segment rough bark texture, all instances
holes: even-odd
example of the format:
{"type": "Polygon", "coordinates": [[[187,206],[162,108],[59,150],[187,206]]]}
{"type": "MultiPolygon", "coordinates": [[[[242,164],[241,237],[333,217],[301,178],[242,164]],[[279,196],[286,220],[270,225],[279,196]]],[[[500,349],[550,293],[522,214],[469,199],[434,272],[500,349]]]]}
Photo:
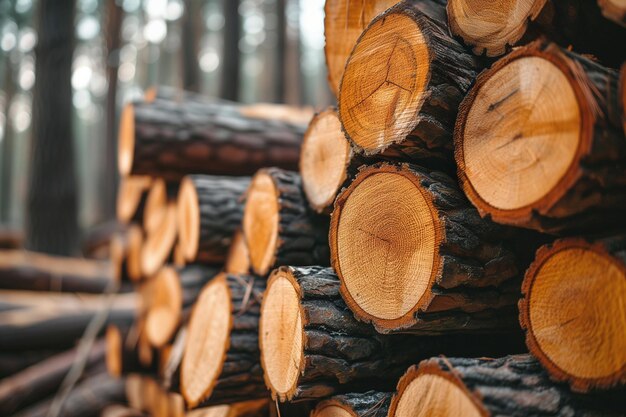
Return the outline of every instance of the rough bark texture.
{"type": "Polygon", "coordinates": [[[391,392],[368,391],[363,393],[350,393],[334,396],[327,400],[321,402],[312,413],[312,417],[318,417],[320,412],[324,407],[333,405],[341,407],[347,410],[355,417],[387,417],[392,396],[391,392]]]}
{"type": "Polygon", "coordinates": [[[626,152],[618,87],[618,73],[585,57],[560,48],[554,44],[539,41],[520,48],[498,61],[489,69],[480,74],[475,84],[461,105],[455,131],[455,150],[459,181],[468,197],[477,208],[482,216],[489,216],[496,221],[546,232],[561,234],[588,232],[597,232],[599,227],[607,228],[619,224],[623,217],[623,209],[626,205],[626,152]],[[560,182],[544,197],[527,207],[506,211],[489,206],[474,189],[467,175],[463,152],[463,138],[467,115],[480,87],[495,73],[514,60],[523,57],[541,57],[557,65],[569,80],[576,93],[581,111],[582,124],[579,154],[560,182]]]}
{"type": "Polygon", "coordinates": [[[246,177],[238,178],[218,177],[199,175],[193,175],[189,177],[194,185],[198,198],[200,216],[198,250],[195,261],[206,263],[224,263],[234,234],[242,221],[244,204],[243,203],[244,195],[250,183],[250,178],[246,177]]]}
{"type": "Polygon", "coordinates": [[[113,280],[113,271],[109,264],[104,262],[69,258],[55,257],[23,251],[2,251],[0,255],[0,288],[17,290],[71,292],[102,293],[113,280]]]}
{"type": "Polygon", "coordinates": [[[623,414],[626,404],[623,396],[616,395],[611,398],[575,395],[561,385],[554,384],[536,360],[529,355],[525,354],[494,359],[444,358],[431,358],[409,369],[398,385],[398,394],[392,402],[389,415],[394,417],[398,397],[417,374],[433,374],[438,375],[458,385],[485,416],[571,417],[594,416],[618,416],[623,414]]]}
{"type": "MultiPolygon", "coordinates": [[[[407,164],[398,165],[381,164],[362,169],[356,181],[364,180],[370,174],[380,172],[397,172],[418,180],[423,194],[430,202],[436,226],[439,230],[436,246],[435,262],[429,288],[410,313],[399,319],[387,322],[374,318],[358,308],[344,284],[342,284],[342,293],[349,305],[356,307],[355,316],[362,320],[373,323],[377,330],[384,333],[392,332],[413,333],[422,335],[455,332],[497,332],[514,333],[519,331],[516,321],[517,310],[515,305],[519,296],[522,272],[530,262],[533,250],[542,241],[539,237],[482,219],[476,210],[465,197],[455,181],[446,174],[407,164]]],[[[353,186],[340,195],[336,200],[330,235],[333,265],[343,282],[336,241],[336,230],[342,208],[349,197],[349,193],[359,183],[355,182],[353,186]]]]}
{"type": "Polygon", "coordinates": [[[187,174],[198,173],[220,175],[251,175],[263,166],[278,166],[290,169],[297,169],[301,139],[305,130],[305,126],[291,124],[275,120],[251,118],[243,115],[238,106],[185,101],[180,103],[157,100],[151,103],[134,103],[135,142],[131,173],[138,174],[157,175],[175,180],[187,174]]]}
{"type": "MultiPolygon", "coordinates": [[[[452,138],[458,106],[482,66],[477,59],[449,34],[445,9],[445,1],[407,0],[389,9],[377,17],[370,23],[369,28],[393,13],[405,14],[413,19],[421,29],[430,54],[430,69],[429,80],[424,88],[424,100],[413,120],[410,122],[411,128],[407,137],[399,138],[387,148],[368,152],[368,154],[381,153],[388,158],[411,161],[440,169],[453,167],[453,142],[452,138]]],[[[346,130],[346,136],[353,144],[357,150],[363,150],[354,141],[346,130]]],[[[339,103],[340,119],[343,112],[343,97],[340,96],[339,103]]]]}
{"type": "MultiPolygon", "coordinates": [[[[278,237],[273,259],[267,270],[256,270],[255,272],[262,275],[281,265],[317,265],[328,266],[330,261],[330,254],[328,244],[328,218],[314,213],[309,206],[303,191],[301,178],[298,173],[277,168],[268,168],[263,170],[273,181],[278,194],[279,216],[278,237]]],[[[247,242],[255,238],[246,235],[247,242]]]]}
{"type": "MultiPolygon", "coordinates": [[[[7,416],[12,414],[28,405],[41,400],[52,394],[56,391],[70,369],[77,357],[78,350],[75,348],[69,351],[52,356],[10,377],[0,381],[0,414],[7,416]]],[[[87,357],[86,367],[90,367],[103,361],[105,348],[104,341],[100,340],[93,346],[87,357]]]]}
{"type": "Polygon", "coordinates": [[[280,397],[265,376],[266,384],[272,392],[272,397],[284,402],[318,399],[343,392],[361,392],[373,389],[380,390],[391,390],[399,377],[410,364],[435,354],[448,354],[487,355],[504,351],[516,350],[518,344],[509,340],[499,340],[494,337],[481,337],[458,335],[439,337],[432,336],[424,337],[409,335],[381,335],[370,325],[357,321],[343,300],[339,291],[340,283],[332,268],[313,267],[280,267],[290,273],[299,286],[300,305],[303,322],[303,358],[300,366],[298,380],[292,392],[280,397]]]}

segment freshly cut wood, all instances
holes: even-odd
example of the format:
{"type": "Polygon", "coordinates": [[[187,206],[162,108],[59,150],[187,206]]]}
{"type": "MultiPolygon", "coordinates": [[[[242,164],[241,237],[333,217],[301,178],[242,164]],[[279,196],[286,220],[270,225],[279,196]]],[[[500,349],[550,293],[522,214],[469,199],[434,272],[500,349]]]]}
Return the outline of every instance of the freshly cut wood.
{"type": "Polygon", "coordinates": [[[398,383],[397,393],[392,400],[388,417],[424,417],[428,416],[449,417],[511,416],[550,417],[617,416],[623,414],[623,400],[614,396],[613,401],[604,401],[588,396],[577,396],[561,385],[552,382],[536,360],[530,354],[509,356],[497,359],[483,358],[478,359],[441,357],[426,360],[408,370],[398,383]]]}
{"type": "Polygon", "coordinates": [[[623,209],[626,205],[626,148],[617,91],[617,72],[603,67],[595,62],[549,43],[536,42],[515,50],[480,75],[461,106],[455,132],[456,157],[459,180],[466,194],[482,215],[491,217],[495,221],[549,232],[596,231],[596,227],[617,224],[623,219],[623,209]]]}
{"type": "Polygon", "coordinates": [[[120,179],[117,196],[116,209],[116,219],[122,223],[129,223],[135,221],[141,221],[147,197],[152,184],[152,178],[147,176],[128,176],[120,179]]]}
{"type": "Polygon", "coordinates": [[[319,399],[335,394],[347,392],[361,392],[373,389],[380,390],[390,390],[406,367],[418,360],[437,354],[457,354],[461,351],[471,355],[492,354],[512,347],[500,345],[504,341],[484,336],[449,335],[445,337],[402,335],[382,335],[368,324],[357,321],[342,299],[339,292],[340,282],[331,268],[312,267],[282,267],[271,273],[263,300],[259,327],[261,358],[265,382],[275,400],[283,402],[319,399]]]}
{"type": "Polygon", "coordinates": [[[218,274],[219,269],[215,267],[209,267],[198,265],[190,265],[182,268],[162,267],[153,279],[153,287],[150,296],[145,302],[147,307],[145,329],[146,335],[152,346],[159,348],[171,341],[182,322],[190,313],[191,306],[195,303],[201,289],[206,283],[218,274]]]}
{"type": "Polygon", "coordinates": [[[177,333],[171,346],[172,346],[164,368],[161,377],[164,388],[170,391],[179,392],[180,390],[180,366],[184,352],[187,340],[187,333],[188,333],[186,324],[181,326],[177,333]]]}
{"type": "Polygon", "coordinates": [[[225,177],[201,175],[189,175],[182,180],[177,204],[178,208],[177,214],[181,248],[186,260],[190,262],[215,263],[223,263],[226,258],[233,234],[241,224],[243,215],[243,201],[244,195],[250,183],[250,177],[225,177]]]}
{"type": "Polygon", "coordinates": [[[384,333],[396,331],[430,334],[457,332],[498,332],[517,331],[515,304],[519,296],[520,271],[525,265],[513,254],[511,239],[521,234],[481,218],[460,190],[454,180],[441,172],[431,171],[412,165],[379,164],[363,169],[347,189],[338,196],[331,218],[330,235],[331,261],[341,280],[341,294],[358,319],[374,324],[377,330],[384,333]]]}
{"type": "Polygon", "coordinates": [[[225,272],[235,274],[250,274],[250,263],[248,250],[242,230],[238,228],[232,238],[229,250],[224,267],[225,272]]]}
{"type": "Polygon", "coordinates": [[[137,224],[131,224],[128,228],[122,235],[116,235],[111,241],[110,256],[110,260],[114,271],[113,275],[119,281],[124,281],[128,280],[137,282],[143,278],[141,266],[141,253],[144,238],[142,229],[137,224]]]}
{"type": "Polygon", "coordinates": [[[621,25],[622,26],[626,27],[626,3],[622,0],[598,0],[598,4],[601,9],[603,16],[621,25]]]}
{"type": "Polygon", "coordinates": [[[0,350],[22,350],[64,348],[74,346],[77,339],[81,337],[85,329],[94,316],[98,314],[104,309],[110,309],[106,322],[128,327],[133,320],[137,306],[136,295],[132,293],[117,295],[109,307],[105,297],[91,294],[69,294],[0,290],[0,350]]]}
{"type": "Polygon", "coordinates": [[[149,277],[155,274],[165,263],[171,254],[175,244],[177,235],[177,226],[176,203],[168,203],[165,216],[158,228],[151,233],[147,235],[141,250],[141,270],[143,276],[149,277]]]}
{"type": "Polygon", "coordinates": [[[130,407],[136,410],[144,411],[142,390],[143,380],[144,377],[140,374],[136,373],[132,373],[127,375],[125,379],[125,395],[128,403],[130,407]]]}
{"type": "MultiPolygon", "coordinates": [[[[125,402],[124,381],[121,379],[114,379],[105,374],[100,374],[93,377],[87,378],[76,386],[69,394],[63,406],[60,410],[59,415],[65,417],[99,417],[101,412],[106,406],[125,402]]],[[[48,417],[50,408],[53,402],[53,397],[23,410],[12,417],[48,417]]]]}
{"type": "Polygon", "coordinates": [[[303,191],[301,178],[298,173],[277,168],[263,168],[255,175],[248,191],[243,221],[243,230],[250,257],[251,269],[260,276],[265,276],[274,268],[281,265],[329,265],[328,239],[328,218],[316,214],[310,209],[303,191]]]}
{"type": "Polygon", "coordinates": [[[166,214],[168,203],[175,201],[178,193],[179,183],[169,183],[161,178],[157,178],[152,181],[152,184],[148,192],[144,209],[143,220],[143,226],[146,233],[151,233],[161,225],[166,214]]]}
{"type": "Polygon", "coordinates": [[[302,136],[306,125],[286,122],[276,119],[247,116],[238,105],[211,104],[192,101],[175,102],[163,100],[153,102],[128,104],[122,114],[120,125],[118,162],[121,175],[154,175],[177,180],[188,174],[235,175],[251,175],[263,166],[276,166],[296,170],[302,136]]]}
{"type": "Polygon", "coordinates": [[[144,417],[145,415],[140,411],[124,405],[120,404],[110,405],[105,407],[101,412],[100,417],[144,417]]]}
{"type": "Polygon", "coordinates": [[[186,414],[187,417],[260,417],[267,416],[270,405],[268,399],[257,399],[238,403],[217,405],[208,407],[200,408],[191,411],[186,414]]]}
{"type": "Polygon", "coordinates": [[[378,154],[440,167],[444,164],[452,165],[453,144],[452,135],[458,106],[480,68],[478,60],[448,34],[444,1],[413,0],[400,3],[374,19],[360,37],[346,65],[339,97],[339,116],[345,133],[356,149],[368,155],[378,154]]]}
{"type": "MultiPolygon", "coordinates": [[[[56,391],[77,358],[78,350],[74,349],[50,357],[10,377],[0,380],[0,415],[8,416],[27,406],[43,399],[52,394],[56,391]]],[[[99,363],[104,359],[105,349],[104,341],[96,341],[88,354],[86,362],[86,368],[99,363]]]]}
{"type": "Polygon", "coordinates": [[[340,85],[347,60],[359,37],[366,28],[373,18],[398,2],[398,0],[375,0],[366,2],[359,0],[326,0],[325,5],[324,30],[325,42],[324,50],[328,69],[328,79],[329,85],[335,96],[339,96],[340,85]]]}
{"type": "Polygon", "coordinates": [[[601,239],[592,243],[579,238],[562,239],[539,249],[535,260],[527,271],[523,285],[524,298],[519,302],[521,323],[526,332],[526,339],[529,350],[538,359],[554,380],[568,382],[573,390],[586,392],[592,389],[617,387],[626,385],[626,322],[620,318],[626,308],[626,236],[601,239]]]}
{"type": "Polygon", "coordinates": [[[461,38],[465,44],[473,47],[473,52],[477,55],[485,54],[490,57],[498,56],[504,54],[509,46],[514,45],[524,36],[530,23],[539,17],[546,4],[547,0],[513,0],[494,2],[479,0],[449,0],[447,6],[448,23],[452,33],[461,38]]]}
{"type": "Polygon", "coordinates": [[[336,196],[352,175],[356,174],[356,168],[362,163],[362,158],[357,157],[341,129],[341,124],[336,109],[331,107],[315,115],[310,123],[303,140],[300,158],[300,171],[304,191],[311,207],[318,213],[329,213],[336,196]]]}
{"type": "Polygon", "coordinates": [[[221,274],[207,284],[200,294],[189,321],[186,347],[181,365],[180,378],[181,392],[190,408],[219,404],[224,404],[259,398],[267,398],[267,392],[263,382],[262,372],[259,363],[258,328],[260,299],[265,288],[265,280],[246,275],[221,274]]]}
{"type": "Polygon", "coordinates": [[[114,281],[113,270],[108,262],[51,256],[37,253],[17,250],[10,251],[0,251],[0,288],[20,290],[41,291],[101,293],[114,281]]]}
{"type": "Polygon", "coordinates": [[[319,403],[311,414],[311,417],[387,417],[390,403],[392,396],[391,392],[368,391],[364,393],[351,393],[334,396],[319,403]]]}

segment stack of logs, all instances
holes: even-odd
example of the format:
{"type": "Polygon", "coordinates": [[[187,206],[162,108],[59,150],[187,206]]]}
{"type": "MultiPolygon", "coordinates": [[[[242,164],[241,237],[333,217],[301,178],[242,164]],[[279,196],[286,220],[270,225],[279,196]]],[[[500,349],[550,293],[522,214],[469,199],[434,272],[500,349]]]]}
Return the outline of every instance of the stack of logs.
{"type": "Polygon", "coordinates": [[[330,87],[337,94],[338,106],[315,114],[279,106],[244,106],[162,88],[150,90],[142,101],[127,105],[120,127],[118,220],[128,226],[111,243],[111,256],[117,282],[132,282],[139,299],[133,324],[110,324],[105,335],[106,368],[113,377],[124,377],[125,400],[105,410],[103,416],[248,416],[379,417],[516,415],[521,416],[626,416],[626,119],[626,67],[615,69],[624,62],[625,12],[619,1],[533,1],[437,0],[373,1],[326,0],[325,45],[330,87]]]}

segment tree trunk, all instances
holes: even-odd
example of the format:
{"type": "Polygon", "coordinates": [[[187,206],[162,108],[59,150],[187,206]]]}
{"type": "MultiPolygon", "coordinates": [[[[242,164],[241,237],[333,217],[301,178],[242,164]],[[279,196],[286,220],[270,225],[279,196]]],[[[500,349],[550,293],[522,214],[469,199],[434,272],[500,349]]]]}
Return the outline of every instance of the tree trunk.
{"type": "Polygon", "coordinates": [[[392,396],[390,392],[368,391],[364,393],[351,393],[334,396],[329,399],[320,402],[312,413],[310,417],[327,417],[347,415],[355,417],[387,417],[388,411],[392,396]]]}
{"type": "Polygon", "coordinates": [[[239,101],[240,69],[240,53],[239,44],[241,37],[241,20],[239,10],[240,4],[240,0],[231,0],[223,2],[224,27],[223,32],[222,57],[221,61],[222,65],[221,71],[222,77],[220,96],[225,99],[235,101],[239,101]]]}
{"type": "Polygon", "coordinates": [[[461,353],[471,355],[488,355],[498,352],[516,350],[518,345],[510,339],[504,340],[500,337],[455,335],[442,337],[418,337],[410,335],[381,335],[370,325],[357,321],[342,299],[339,292],[340,283],[332,269],[319,267],[282,267],[274,271],[268,282],[261,309],[261,317],[259,326],[261,358],[265,381],[274,398],[282,402],[318,399],[342,392],[363,392],[369,390],[392,390],[398,378],[410,364],[435,354],[461,353]]]}
{"type": "Polygon", "coordinates": [[[313,212],[309,207],[302,188],[302,182],[298,173],[274,168],[266,168],[261,170],[254,176],[248,192],[243,222],[243,229],[249,251],[252,270],[260,276],[265,276],[274,268],[281,265],[329,265],[328,238],[328,219],[313,212]]]}
{"type": "Polygon", "coordinates": [[[182,32],[183,30],[182,58],[181,62],[182,66],[183,89],[189,91],[196,92],[200,92],[202,79],[200,69],[198,64],[199,38],[201,35],[199,21],[202,15],[202,2],[195,0],[184,0],[185,8],[183,17],[182,32]]]}
{"type": "Polygon", "coordinates": [[[346,65],[339,98],[339,115],[346,136],[357,150],[367,155],[383,154],[388,157],[416,162],[439,169],[443,166],[453,169],[453,145],[452,136],[458,106],[481,66],[476,58],[448,34],[444,1],[413,0],[400,3],[374,19],[360,37],[346,65]]]}
{"type": "Polygon", "coordinates": [[[60,255],[68,255],[76,252],[79,234],[77,214],[77,184],[75,176],[73,141],[71,122],[73,109],[72,104],[71,71],[74,46],[74,0],[64,0],[54,3],[44,2],[38,6],[39,16],[38,39],[36,50],[36,78],[33,99],[33,132],[27,204],[26,239],[26,249],[60,255]]]}
{"type": "Polygon", "coordinates": [[[483,216],[490,216],[494,221],[554,233],[594,232],[620,225],[626,203],[626,149],[619,102],[617,72],[603,67],[591,60],[548,43],[536,42],[520,48],[499,61],[478,77],[474,86],[461,105],[455,133],[456,155],[459,179],[465,193],[483,216]],[[534,74],[533,83],[520,83],[530,73],[534,74]]]}
{"type": "Polygon", "coordinates": [[[0,352],[0,379],[8,377],[42,361],[58,353],[58,351],[45,349],[43,350],[26,350],[6,351],[0,352]]]}
{"type": "Polygon", "coordinates": [[[626,385],[626,324],[619,318],[626,306],[626,236],[622,235],[590,242],[580,238],[562,239],[540,248],[534,261],[526,273],[523,285],[524,298],[519,302],[521,323],[526,332],[526,341],[530,352],[537,358],[554,380],[568,382],[573,390],[586,392],[592,389],[606,389],[626,385]]]}
{"type": "Polygon", "coordinates": [[[342,282],[341,292],[348,305],[359,319],[371,323],[381,332],[409,332],[423,335],[455,332],[470,333],[517,332],[515,304],[519,296],[520,272],[528,265],[524,252],[529,255],[537,244],[523,233],[482,219],[462,193],[454,180],[441,172],[431,171],[412,165],[398,165],[381,164],[362,169],[352,184],[336,199],[330,230],[331,261],[342,282]]]}
{"type": "Polygon", "coordinates": [[[188,262],[217,263],[223,264],[227,256],[233,234],[241,224],[243,215],[243,200],[251,179],[247,177],[238,178],[197,175],[192,175],[185,178],[182,182],[178,202],[178,213],[180,241],[185,258],[188,262]]]}
{"type": "Polygon", "coordinates": [[[406,417],[416,415],[459,416],[490,416],[567,417],[617,416],[622,415],[625,405],[624,396],[600,399],[593,396],[577,396],[562,386],[551,382],[539,363],[529,355],[515,355],[496,359],[484,358],[475,359],[461,358],[432,358],[410,368],[398,383],[398,394],[393,398],[389,413],[390,417],[406,417]]]}
{"type": "Polygon", "coordinates": [[[275,166],[291,169],[297,168],[301,140],[305,129],[305,125],[289,122],[284,122],[277,118],[269,118],[265,115],[257,116],[250,108],[236,105],[214,104],[186,101],[178,103],[162,100],[156,100],[150,103],[135,103],[127,106],[122,117],[120,132],[119,166],[123,175],[155,175],[172,180],[179,180],[187,174],[236,175],[251,175],[263,166],[275,166]]]}
{"type": "Polygon", "coordinates": [[[198,299],[189,323],[185,353],[180,369],[181,391],[187,403],[191,407],[225,404],[259,398],[267,398],[267,391],[264,385],[259,360],[258,328],[260,299],[265,288],[265,282],[255,276],[224,274],[217,277],[204,288],[198,299]]]}
{"type": "Polygon", "coordinates": [[[113,272],[109,264],[104,262],[70,258],[54,257],[30,252],[18,251],[0,251],[0,288],[19,290],[97,293],[101,293],[114,281],[113,272]]]}

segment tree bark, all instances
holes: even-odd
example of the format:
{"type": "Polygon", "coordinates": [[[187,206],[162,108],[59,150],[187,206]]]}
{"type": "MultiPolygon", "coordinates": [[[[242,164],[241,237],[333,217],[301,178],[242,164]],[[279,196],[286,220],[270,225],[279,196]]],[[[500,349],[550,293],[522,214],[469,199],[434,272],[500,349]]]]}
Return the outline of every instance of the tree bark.
{"type": "Polygon", "coordinates": [[[73,110],[72,105],[71,70],[74,45],[74,0],[64,0],[53,4],[46,2],[39,6],[38,42],[36,48],[36,78],[33,99],[33,131],[28,193],[27,200],[26,249],[60,255],[69,255],[76,252],[79,234],[77,208],[77,184],[75,174],[74,156],[71,117],[73,110]]]}
{"type": "Polygon", "coordinates": [[[43,361],[59,352],[55,350],[29,350],[27,351],[21,350],[15,351],[4,351],[0,353],[0,379],[8,377],[21,371],[24,369],[43,361]]]}
{"type": "MultiPolygon", "coordinates": [[[[398,392],[391,404],[389,417],[399,416],[398,403],[412,403],[405,412],[414,412],[419,407],[424,414],[437,412],[441,415],[455,415],[454,403],[465,405],[461,412],[479,416],[484,415],[503,416],[522,415],[532,417],[546,417],[617,416],[622,414],[625,406],[623,396],[604,397],[582,396],[574,394],[562,386],[551,382],[539,363],[528,354],[509,356],[497,359],[483,358],[474,359],[464,358],[432,358],[410,368],[398,383],[398,392]],[[432,378],[416,396],[406,393],[410,383],[425,377],[432,378]],[[435,400],[442,391],[450,394],[448,402],[440,403],[435,400]]],[[[456,411],[461,411],[458,405],[456,411]]]]}
{"type": "Polygon", "coordinates": [[[305,129],[303,125],[263,117],[245,116],[246,109],[235,105],[213,104],[186,101],[179,103],[160,100],[149,103],[135,103],[126,108],[120,131],[120,168],[123,174],[144,175],[156,175],[172,180],[179,180],[187,174],[236,175],[251,175],[263,166],[277,166],[289,169],[297,168],[301,140],[305,129]]]}
{"type": "Polygon", "coordinates": [[[344,410],[354,417],[387,417],[390,403],[393,394],[389,392],[368,391],[363,393],[351,393],[334,396],[319,403],[311,415],[313,417],[323,417],[336,415],[334,411],[335,407],[337,407],[344,410]]]}

